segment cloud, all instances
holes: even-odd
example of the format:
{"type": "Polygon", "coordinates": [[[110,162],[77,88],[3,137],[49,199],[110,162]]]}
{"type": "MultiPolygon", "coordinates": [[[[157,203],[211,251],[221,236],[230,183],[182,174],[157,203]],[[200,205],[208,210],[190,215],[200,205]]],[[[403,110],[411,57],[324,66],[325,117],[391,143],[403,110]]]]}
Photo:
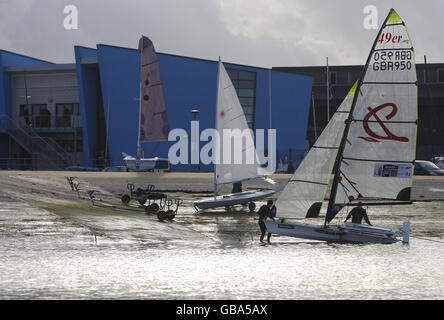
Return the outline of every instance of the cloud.
{"type": "Polygon", "coordinates": [[[327,55],[331,64],[364,64],[378,30],[366,30],[363,26],[364,16],[363,8],[371,3],[379,9],[379,24],[385,17],[392,5],[407,23],[416,51],[418,62],[422,62],[422,57],[426,53],[430,62],[441,62],[440,52],[444,51],[444,45],[440,40],[441,20],[444,4],[438,0],[432,0],[418,4],[417,0],[394,0],[389,4],[384,0],[365,1],[361,0],[337,0],[328,2],[324,0],[133,0],[67,0],[66,2],[49,0],[0,0],[0,31],[2,35],[1,48],[56,62],[74,62],[74,45],[93,47],[99,43],[135,48],[141,34],[147,35],[154,41],[157,51],[161,52],[214,60],[221,56],[224,61],[264,67],[283,66],[324,65],[327,55]],[[79,30],[65,30],[63,26],[64,15],[63,8],[69,4],[77,6],[79,13],[79,30]]]}

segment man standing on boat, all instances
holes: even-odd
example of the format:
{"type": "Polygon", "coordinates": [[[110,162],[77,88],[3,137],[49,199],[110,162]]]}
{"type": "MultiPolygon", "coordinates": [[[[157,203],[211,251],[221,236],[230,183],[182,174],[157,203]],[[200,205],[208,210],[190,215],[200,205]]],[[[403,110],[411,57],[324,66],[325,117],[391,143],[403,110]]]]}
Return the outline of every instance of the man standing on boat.
{"type": "MultiPolygon", "coordinates": [[[[275,220],[272,214],[272,213],[271,209],[273,205],[273,201],[268,199],[267,204],[268,205],[263,205],[259,210],[257,213],[259,216],[259,224],[261,231],[260,243],[261,241],[262,243],[266,232],[266,228],[265,221],[268,217],[272,219],[273,220],[275,220]]],[[[268,233],[267,238],[267,242],[270,243],[271,233],[268,233]]]]}
{"type": "Polygon", "coordinates": [[[362,207],[362,203],[360,201],[358,204],[358,207],[353,208],[348,215],[344,222],[348,222],[347,221],[351,216],[352,218],[352,223],[361,224],[362,222],[362,220],[363,218],[368,225],[372,225],[369,220],[368,216],[365,209],[362,207]]]}

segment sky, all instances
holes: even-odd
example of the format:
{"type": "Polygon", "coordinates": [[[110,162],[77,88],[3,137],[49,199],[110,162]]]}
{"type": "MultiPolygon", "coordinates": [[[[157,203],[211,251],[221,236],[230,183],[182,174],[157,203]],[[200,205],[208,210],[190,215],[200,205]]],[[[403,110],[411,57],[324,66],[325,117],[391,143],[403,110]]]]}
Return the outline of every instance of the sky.
{"type": "Polygon", "coordinates": [[[378,18],[377,22],[380,27],[391,7],[395,9],[406,23],[416,52],[417,63],[423,63],[426,54],[428,63],[443,63],[444,59],[440,53],[444,52],[443,29],[444,1],[440,0],[365,0],[194,0],[0,0],[0,49],[11,51],[56,63],[74,63],[74,45],[96,48],[96,44],[106,44],[132,48],[136,48],[141,34],[146,35],[153,41],[157,52],[214,60],[220,56],[223,61],[266,68],[284,66],[314,66],[325,65],[328,56],[330,65],[363,65],[366,60],[378,30],[364,28],[364,21],[370,14],[363,9],[372,4],[377,10],[378,18]],[[77,7],[78,29],[65,30],[64,22],[68,14],[63,11],[68,4],[77,7]]]}

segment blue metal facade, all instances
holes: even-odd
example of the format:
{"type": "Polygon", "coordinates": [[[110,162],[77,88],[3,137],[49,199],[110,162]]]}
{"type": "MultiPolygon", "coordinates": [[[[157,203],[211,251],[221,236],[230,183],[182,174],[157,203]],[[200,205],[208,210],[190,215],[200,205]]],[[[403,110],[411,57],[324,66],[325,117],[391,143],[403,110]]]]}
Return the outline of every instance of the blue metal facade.
{"type": "MultiPolygon", "coordinates": [[[[103,108],[107,125],[108,151],[111,165],[122,165],[122,151],[135,156],[137,151],[137,140],[139,103],[140,57],[138,50],[98,44],[96,49],[75,46],[75,56],[82,123],[85,165],[93,165],[94,150],[97,143],[97,122],[98,108],[103,108]]],[[[270,121],[269,107],[270,103],[269,80],[271,72],[271,83],[272,127],[277,130],[277,138],[278,158],[287,156],[298,164],[304,154],[312,84],[312,77],[281,72],[241,65],[224,63],[226,68],[251,71],[256,72],[256,86],[255,129],[269,129],[270,121]]],[[[181,128],[189,132],[193,117],[191,110],[197,108],[200,112],[197,118],[200,123],[200,131],[214,126],[217,84],[217,61],[212,61],[158,53],[160,67],[164,90],[170,129],[181,128]]],[[[146,156],[167,157],[169,148],[175,142],[163,142],[158,145],[154,143],[142,144],[146,156]]],[[[0,76],[0,113],[8,113],[8,100],[11,91],[9,81],[2,72],[0,76]]],[[[195,169],[195,165],[180,165],[171,167],[173,171],[195,169]]],[[[23,66],[27,63],[47,63],[40,60],[16,61],[23,66]]],[[[212,171],[212,166],[199,166],[202,171],[212,171]]]]}

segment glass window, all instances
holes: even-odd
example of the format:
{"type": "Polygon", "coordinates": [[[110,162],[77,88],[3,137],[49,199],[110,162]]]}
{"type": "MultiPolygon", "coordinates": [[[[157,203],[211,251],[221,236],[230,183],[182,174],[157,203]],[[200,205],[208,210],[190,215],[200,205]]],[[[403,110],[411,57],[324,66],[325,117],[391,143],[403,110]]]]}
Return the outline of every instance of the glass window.
{"type": "Polygon", "coordinates": [[[254,81],[250,81],[240,80],[239,83],[239,89],[254,89],[255,87],[255,83],[254,81]]]}
{"type": "Polygon", "coordinates": [[[250,80],[255,81],[256,79],[256,74],[255,72],[247,71],[241,70],[243,71],[239,71],[239,80],[250,80]]]}
{"type": "Polygon", "coordinates": [[[31,111],[32,123],[35,128],[50,128],[51,126],[51,114],[49,110],[47,109],[47,105],[45,104],[31,104],[29,109],[27,109],[31,111]]]}
{"type": "Polygon", "coordinates": [[[444,83],[444,69],[439,69],[438,72],[438,82],[443,83],[444,83]]]}
{"type": "Polygon", "coordinates": [[[71,124],[72,116],[76,116],[80,115],[79,104],[80,103],[58,103],[60,104],[56,104],[56,126],[59,127],[63,128],[67,128],[71,127],[71,124]]]}
{"type": "Polygon", "coordinates": [[[248,89],[239,89],[238,92],[239,97],[254,97],[255,95],[255,94],[254,90],[248,89]]]}

